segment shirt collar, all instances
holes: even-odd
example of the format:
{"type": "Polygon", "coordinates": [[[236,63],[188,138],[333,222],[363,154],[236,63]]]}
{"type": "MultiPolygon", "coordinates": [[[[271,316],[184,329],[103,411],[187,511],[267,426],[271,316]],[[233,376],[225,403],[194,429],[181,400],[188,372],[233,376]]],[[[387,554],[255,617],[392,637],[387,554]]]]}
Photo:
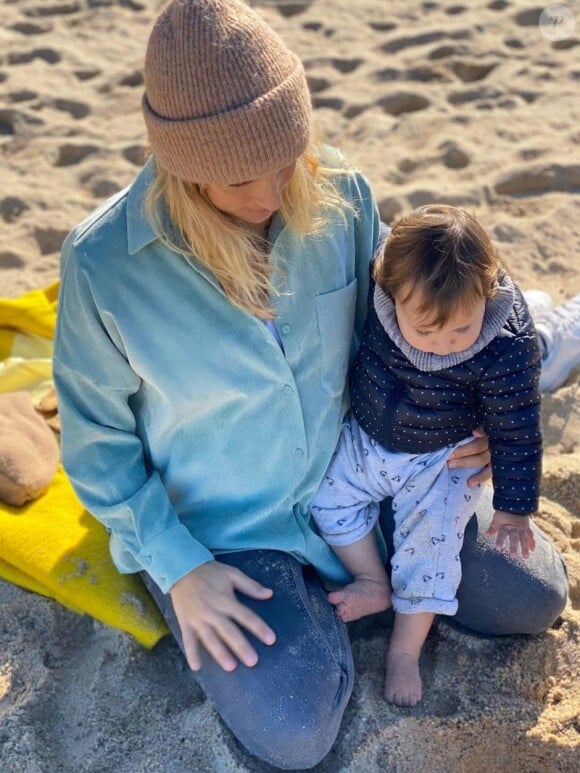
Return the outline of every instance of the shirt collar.
{"type": "Polygon", "coordinates": [[[128,251],[131,256],[158,238],[150,221],[145,211],[144,201],[149,187],[152,183],[155,175],[154,160],[151,156],[129,189],[127,197],[127,229],[128,251]]]}

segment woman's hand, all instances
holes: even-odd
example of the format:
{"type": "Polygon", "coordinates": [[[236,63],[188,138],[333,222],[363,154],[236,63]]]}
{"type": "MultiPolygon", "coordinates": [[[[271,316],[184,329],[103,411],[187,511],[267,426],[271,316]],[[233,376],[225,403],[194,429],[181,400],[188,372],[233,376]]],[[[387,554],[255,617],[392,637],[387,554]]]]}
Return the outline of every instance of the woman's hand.
{"type": "Polygon", "coordinates": [[[509,551],[510,557],[516,557],[518,553],[518,547],[521,547],[522,557],[525,559],[529,558],[530,552],[535,550],[535,540],[534,535],[531,529],[531,520],[529,516],[524,516],[496,510],[490,525],[484,536],[489,537],[496,536],[495,547],[501,550],[507,539],[509,543],[509,551]]]}
{"type": "Polygon", "coordinates": [[[473,488],[477,485],[485,482],[491,478],[489,443],[487,436],[482,429],[473,430],[474,439],[456,448],[449,458],[448,465],[449,469],[470,467],[481,468],[479,471],[468,479],[468,485],[473,488]]]}
{"type": "Polygon", "coordinates": [[[217,663],[226,671],[233,671],[240,661],[247,666],[254,666],[258,659],[257,653],[239,628],[243,626],[265,644],[272,645],[275,641],[275,634],[263,620],[237,599],[234,590],[239,591],[253,598],[265,600],[272,596],[272,590],[264,587],[237,569],[216,561],[212,561],[201,565],[177,581],[169,591],[182,634],[185,652],[190,668],[195,671],[201,669],[200,642],[204,646],[217,663]]]}

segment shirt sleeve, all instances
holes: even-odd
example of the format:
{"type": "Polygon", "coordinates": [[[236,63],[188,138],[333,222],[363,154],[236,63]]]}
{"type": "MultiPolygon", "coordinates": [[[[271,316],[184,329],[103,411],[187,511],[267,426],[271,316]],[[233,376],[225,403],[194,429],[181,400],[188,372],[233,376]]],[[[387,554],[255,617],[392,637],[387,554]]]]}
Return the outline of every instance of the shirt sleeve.
{"type": "Polygon", "coordinates": [[[63,465],[81,502],[112,534],[117,544],[133,558],[134,567],[125,571],[146,570],[164,593],[179,579],[197,566],[213,559],[212,555],[180,522],[158,472],[147,464],[142,443],[136,431],[136,420],[131,406],[141,382],[124,355],[122,344],[111,320],[98,307],[92,293],[89,279],[75,258],[73,246],[62,275],[55,343],[54,374],[61,416],[63,465]]]}
{"type": "Polygon", "coordinates": [[[537,510],[541,475],[542,441],[540,418],[540,395],[538,386],[540,371],[540,354],[534,332],[515,337],[487,371],[480,385],[485,431],[489,435],[494,493],[493,505],[495,509],[522,515],[529,515],[537,510]]]}

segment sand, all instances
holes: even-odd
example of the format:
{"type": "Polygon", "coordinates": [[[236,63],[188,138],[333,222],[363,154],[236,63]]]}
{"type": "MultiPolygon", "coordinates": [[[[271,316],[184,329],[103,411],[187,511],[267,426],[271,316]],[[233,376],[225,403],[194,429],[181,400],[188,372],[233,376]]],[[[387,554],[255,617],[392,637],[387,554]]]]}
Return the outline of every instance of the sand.
{"type": "MultiPolygon", "coordinates": [[[[304,61],[312,90],[318,136],[338,145],[370,178],[385,221],[421,202],[442,201],[464,205],[481,217],[523,288],[542,287],[559,302],[580,292],[580,6],[569,2],[578,28],[559,41],[550,40],[537,24],[543,6],[532,2],[333,0],[287,3],[253,2],[304,61]]],[[[358,678],[339,739],[319,771],[455,772],[470,771],[577,771],[580,767],[579,671],[580,593],[580,406],[578,370],[560,390],[544,399],[545,473],[539,521],[564,555],[570,571],[570,602],[553,628],[541,636],[482,641],[441,624],[432,631],[424,654],[425,698],[414,710],[393,708],[381,700],[384,642],[391,622],[388,615],[358,624],[353,644],[358,678]]],[[[5,0],[0,7],[0,294],[10,297],[58,279],[59,244],[69,229],[105,198],[130,183],[143,161],[146,139],[140,111],[143,54],[148,30],[161,4],[155,0],[5,0]]],[[[0,770],[7,773],[101,772],[263,771],[269,769],[248,756],[232,738],[191,678],[175,645],[168,639],[150,653],[121,633],[66,610],[49,600],[0,582],[0,770]]]]}

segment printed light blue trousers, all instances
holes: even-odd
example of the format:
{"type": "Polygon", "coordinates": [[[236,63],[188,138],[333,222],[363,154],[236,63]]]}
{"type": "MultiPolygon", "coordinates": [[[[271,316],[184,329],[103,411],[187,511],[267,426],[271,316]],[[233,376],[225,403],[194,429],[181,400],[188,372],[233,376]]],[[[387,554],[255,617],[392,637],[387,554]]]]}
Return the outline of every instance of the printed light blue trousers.
{"type": "Polygon", "coordinates": [[[395,523],[393,538],[395,552],[391,560],[392,601],[395,611],[407,614],[419,612],[454,615],[457,611],[456,593],[461,580],[461,565],[459,555],[462,547],[465,528],[479,501],[481,487],[470,489],[466,482],[475,470],[448,470],[447,461],[456,446],[449,446],[431,453],[415,454],[388,451],[366,434],[353,417],[349,416],[345,421],[337,448],[321,486],[311,505],[312,512],[322,535],[330,545],[348,545],[361,539],[374,528],[379,516],[379,502],[391,496],[395,523]]]}

